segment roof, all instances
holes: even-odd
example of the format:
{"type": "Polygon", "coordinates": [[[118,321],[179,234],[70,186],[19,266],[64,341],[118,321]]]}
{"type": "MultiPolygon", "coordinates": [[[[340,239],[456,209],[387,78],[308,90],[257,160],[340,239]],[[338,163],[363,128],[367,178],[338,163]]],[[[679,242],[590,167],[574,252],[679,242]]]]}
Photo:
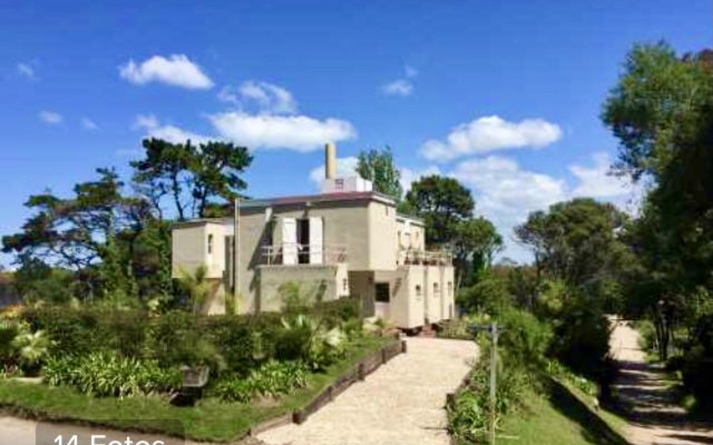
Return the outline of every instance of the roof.
{"type": "Polygon", "coordinates": [[[240,209],[258,208],[274,206],[301,204],[307,203],[351,201],[366,200],[372,200],[394,205],[395,201],[391,197],[377,192],[370,191],[368,192],[343,192],[326,194],[310,195],[302,195],[243,201],[239,204],[240,209]]]}
{"type": "Polygon", "coordinates": [[[413,216],[400,213],[397,213],[396,217],[397,219],[408,220],[412,222],[415,222],[421,225],[425,225],[425,220],[421,218],[413,216]]]}

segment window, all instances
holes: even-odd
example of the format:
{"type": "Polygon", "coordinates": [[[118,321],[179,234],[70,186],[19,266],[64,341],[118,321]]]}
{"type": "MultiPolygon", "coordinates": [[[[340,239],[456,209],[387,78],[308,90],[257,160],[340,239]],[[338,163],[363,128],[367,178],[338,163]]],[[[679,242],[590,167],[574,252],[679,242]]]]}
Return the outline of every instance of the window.
{"type": "Polygon", "coordinates": [[[447,296],[451,296],[453,293],[453,287],[452,282],[449,281],[448,284],[447,293],[448,291],[447,296]]]}
{"type": "Polygon", "coordinates": [[[348,291],[348,280],[345,278],[342,283],[343,285],[343,291],[346,292],[348,291]]]}
{"type": "Polygon", "coordinates": [[[388,303],[390,300],[390,292],[389,283],[375,283],[375,302],[381,302],[388,303]]]}
{"type": "Polygon", "coordinates": [[[213,243],[214,239],[213,234],[209,234],[208,236],[207,247],[207,252],[209,255],[213,253],[213,243]]]}
{"type": "Polygon", "coordinates": [[[387,204],[385,207],[385,213],[388,217],[389,213],[389,207],[387,204]]]}
{"type": "Polygon", "coordinates": [[[416,285],[415,288],[417,298],[418,296],[419,298],[422,294],[422,289],[420,285],[416,285]]]}
{"type": "Polygon", "coordinates": [[[439,288],[438,283],[433,283],[433,291],[434,295],[439,293],[439,288]]]}

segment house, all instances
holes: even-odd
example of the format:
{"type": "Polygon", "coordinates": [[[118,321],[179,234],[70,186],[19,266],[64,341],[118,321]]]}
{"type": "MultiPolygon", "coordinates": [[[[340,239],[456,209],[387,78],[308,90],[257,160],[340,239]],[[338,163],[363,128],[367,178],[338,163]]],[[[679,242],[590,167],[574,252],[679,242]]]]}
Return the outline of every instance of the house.
{"type": "Polygon", "coordinates": [[[336,147],[328,143],[325,149],[325,176],[320,194],[239,202],[232,218],[195,220],[177,224],[172,231],[173,276],[177,277],[202,265],[206,265],[208,278],[213,284],[212,296],[204,309],[207,313],[223,313],[225,299],[235,296],[239,313],[279,310],[283,302],[280,290],[285,283],[299,283],[302,292],[328,300],[351,296],[360,297],[365,316],[381,317],[404,329],[411,329],[454,317],[454,275],[451,256],[445,252],[428,252],[425,245],[425,228],[422,220],[397,213],[395,200],[372,190],[371,182],[358,177],[336,177],[336,147]]]}

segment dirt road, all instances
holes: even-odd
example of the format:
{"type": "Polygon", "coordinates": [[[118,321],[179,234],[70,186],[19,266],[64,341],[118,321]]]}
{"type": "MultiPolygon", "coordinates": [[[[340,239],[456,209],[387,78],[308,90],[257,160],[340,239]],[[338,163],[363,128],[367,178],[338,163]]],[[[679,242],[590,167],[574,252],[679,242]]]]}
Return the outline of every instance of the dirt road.
{"type": "Polygon", "coordinates": [[[675,394],[662,367],[647,363],[644,353],[639,346],[639,333],[626,323],[613,320],[615,327],[610,340],[610,346],[613,356],[619,363],[621,371],[614,388],[614,393],[627,412],[630,423],[627,433],[628,439],[633,445],[713,445],[713,423],[705,425],[688,421],[684,410],[674,403],[675,394]]]}

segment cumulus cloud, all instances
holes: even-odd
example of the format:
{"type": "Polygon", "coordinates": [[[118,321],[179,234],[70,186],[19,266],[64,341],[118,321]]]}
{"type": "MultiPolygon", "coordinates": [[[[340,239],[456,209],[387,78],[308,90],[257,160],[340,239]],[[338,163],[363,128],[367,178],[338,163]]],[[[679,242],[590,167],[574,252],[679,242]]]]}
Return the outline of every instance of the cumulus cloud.
{"type": "Polygon", "coordinates": [[[132,83],[142,85],[152,82],[156,82],[188,89],[208,89],[213,86],[213,82],[203,71],[201,67],[189,60],[187,56],[182,55],[172,55],[167,58],[160,56],[154,56],[139,64],[131,60],[127,63],[119,67],[119,72],[121,77],[132,83]]]}
{"type": "Polygon", "coordinates": [[[155,115],[137,115],[133,128],[141,129],[146,132],[146,137],[151,137],[164,140],[171,143],[184,143],[188,140],[194,143],[204,143],[216,139],[188,131],[182,129],[173,125],[161,124],[155,115]]]}
{"type": "Polygon", "coordinates": [[[618,196],[628,194],[631,190],[632,184],[630,181],[615,176],[611,174],[611,166],[612,162],[608,154],[601,152],[592,155],[594,165],[591,167],[587,167],[580,165],[573,165],[569,166],[569,170],[572,174],[578,180],[578,184],[573,191],[573,195],[579,196],[600,197],[607,197],[618,196]]]}
{"type": "Polygon", "coordinates": [[[43,122],[50,125],[57,125],[63,123],[63,117],[61,114],[51,111],[47,111],[46,110],[38,112],[38,118],[43,122]]]}
{"type": "Polygon", "coordinates": [[[98,125],[92,120],[88,118],[85,117],[81,119],[80,123],[82,127],[83,128],[87,130],[98,130],[98,125]]]}
{"type": "Polygon", "coordinates": [[[229,86],[224,87],[218,94],[219,100],[241,106],[243,109],[255,105],[260,113],[271,114],[293,114],[297,112],[297,103],[291,92],[284,88],[270,83],[258,81],[245,81],[237,88],[229,86]]]}
{"type": "Polygon", "coordinates": [[[530,147],[531,148],[542,148],[555,142],[561,138],[562,132],[559,126],[541,119],[528,119],[518,122],[509,122],[497,116],[489,116],[476,119],[469,123],[459,125],[451,130],[444,140],[432,139],[424,143],[421,149],[421,153],[426,159],[443,162],[471,154],[481,154],[499,150],[530,147]]]}
{"type": "Polygon", "coordinates": [[[404,76],[381,86],[381,90],[384,95],[391,96],[398,96],[405,97],[410,95],[413,93],[414,87],[413,79],[418,75],[418,70],[412,66],[406,65],[404,68],[404,76]]]}
{"type": "Polygon", "coordinates": [[[417,181],[423,177],[433,175],[440,175],[442,174],[440,170],[437,166],[430,166],[424,169],[418,169],[416,170],[408,168],[400,168],[400,183],[404,192],[405,193],[409,191],[413,182],[417,181]]]}
{"type": "Polygon", "coordinates": [[[220,136],[253,149],[277,149],[282,148],[291,149],[302,152],[309,152],[320,148],[327,141],[336,142],[356,138],[356,132],[353,126],[347,121],[331,118],[320,120],[304,115],[291,116],[271,115],[253,115],[242,112],[225,112],[209,116],[210,121],[220,136]]]}
{"type": "MultiPolygon", "coordinates": [[[[356,175],[356,167],[358,163],[357,157],[350,156],[352,157],[337,158],[337,177],[347,177],[356,175]]],[[[321,185],[325,177],[325,167],[323,163],[321,165],[312,169],[309,174],[309,179],[318,186],[321,185]]]]}
{"type": "Polygon", "coordinates": [[[18,63],[16,67],[17,72],[19,75],[31,80],[35,79],[36,77],[35,71],[32,66],[26,63],[18,63]]]}
{"type": "Polygon", "coordinates": [[[411,95],[413,91],[413,86],[412,82],[406,79],[399,79],[382,86],[382,91],[385,95],[390,96],[401,96],[403,97],[411,95]]]}

